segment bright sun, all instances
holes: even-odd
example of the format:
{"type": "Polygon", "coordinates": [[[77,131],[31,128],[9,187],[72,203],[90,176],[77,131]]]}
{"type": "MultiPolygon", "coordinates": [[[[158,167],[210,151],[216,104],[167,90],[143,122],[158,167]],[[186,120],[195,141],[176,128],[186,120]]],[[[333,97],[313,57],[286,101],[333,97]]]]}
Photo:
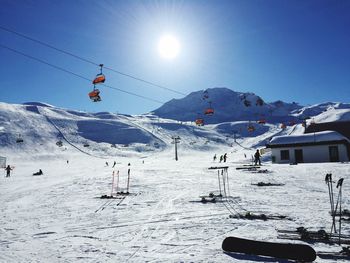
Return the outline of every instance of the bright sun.
{"type": "Polygon", "coordinates": [[[158,46],[158,51],[161,56],[162,57],[166,59],[174,59],[179,54],[180,48],[180,44],[179,42],[174,36],[170,35],[164,35],[159,39],[158,46]]]}

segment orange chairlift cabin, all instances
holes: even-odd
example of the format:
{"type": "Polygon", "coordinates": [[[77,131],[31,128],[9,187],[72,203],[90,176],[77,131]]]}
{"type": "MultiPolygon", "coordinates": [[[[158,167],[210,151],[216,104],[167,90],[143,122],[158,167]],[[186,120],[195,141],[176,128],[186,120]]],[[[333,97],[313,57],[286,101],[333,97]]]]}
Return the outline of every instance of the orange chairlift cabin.
{"type": "Polygon", "coordinates": [[[198,118],[195,120],[195,124],[198,126],[203,126],[204,124],[204,120],[202,118],[198,118]]]}
{"type": "Polygon", "coordinates": [[[98,65],[100,66],[100,73],[96,75],[96,76],[92,83],[95,85],[96,84],[104,83],[105,81],[105,76],[102,72],[103,64],[98,65]]]}
{"type": "Polygon", "coordinates": [[[251,122],[250,120],[247,127],[248,132],[254,132],[255,131],[255,127],[254,126],[251,122]]]}
{"type": "Polygon", "coordinates": [[[99,89],[96,89],[94,84],[94,88],[93,91],[92,91],[88,94],[90,98],[93,102],[97,102],[101,101],[100,93],[99,89]]]}
{"type": "Polygon", "coordinates": [[[250,132],[254,132],[255,131],[255,127],[251,124],[249,124],[247,130],[250,132]]]}
{"type": "Polygon", "coordinates": [[[213,115],[214,114],[214,110],[211,106],[211,102],[209,102],[209,107],[205,110],[204,114],[205,112],[205,115],[213,115]]]}

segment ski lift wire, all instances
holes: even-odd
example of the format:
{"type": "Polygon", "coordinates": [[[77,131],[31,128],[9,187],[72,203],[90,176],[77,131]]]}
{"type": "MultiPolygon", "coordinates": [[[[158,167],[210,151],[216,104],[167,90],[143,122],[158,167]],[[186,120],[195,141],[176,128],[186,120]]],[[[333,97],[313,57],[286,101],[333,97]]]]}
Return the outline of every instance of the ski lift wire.
{"type": "MultiPolygon", "coordinates": [[[[2,30],[16,35],[31,41],[44,46],[62,53],[75,58],[84,62],[97,66],[101,65],[100,64],[93,61],[74,54],[72,53],[56,47],[40,40],[33,38],[18,32],[2,26],[0,24],[0,29],[2,30]]],[[[105,66],[104,68],[113,72],[124,76],[133,79],[147,84],[152,86],[166,90],[180,95],[186,96],[186,94],[166,87],[146,80],[132,75],[130,74],[124,73],[118,70],[105,66]]]]}
{"type": "MultiPolygon", "coordinates": [[[[80,78],[85,80],[91,83],[91,79],[71,71],[59,66],[57,66],[53,64],[43,60],[27,54],[17,50],[4,45],[0,43],[0,47],[21,55],[33,60],[49,66],[58,70],[62,71],[80,78]]],[[[101,86],[102,86],[115,90],[134,96],[147,100],[158,103],[162,105],[166,102],[164,102],[148,97],[135,93],[131,92],[105,84],[101,84],[101,86]]]]}

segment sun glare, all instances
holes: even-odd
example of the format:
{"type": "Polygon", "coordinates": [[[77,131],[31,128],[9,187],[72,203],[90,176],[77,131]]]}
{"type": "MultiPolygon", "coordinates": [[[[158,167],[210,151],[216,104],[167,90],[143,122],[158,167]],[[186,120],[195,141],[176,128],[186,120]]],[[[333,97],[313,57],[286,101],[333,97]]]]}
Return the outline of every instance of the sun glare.
{"type": "Polygon", "coordinates": [[[167,59],[173,59],[177,57],[179,53],[180,49],[180,44],[179,42],[174,36],[170,35],[164,35],[159,39],[158,46],[158,51],[161,57],[167,59]]]}

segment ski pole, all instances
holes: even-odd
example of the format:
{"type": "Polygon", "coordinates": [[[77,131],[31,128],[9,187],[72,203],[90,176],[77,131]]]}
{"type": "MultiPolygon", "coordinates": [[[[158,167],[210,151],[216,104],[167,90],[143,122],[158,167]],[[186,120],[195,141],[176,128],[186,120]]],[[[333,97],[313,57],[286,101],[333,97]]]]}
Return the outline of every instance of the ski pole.
{"type": "Polygon", "coordinates": [[[228,194],[230,196],[229,181],[228,172],[228,168],[224,168],[226,175],[227,184],[228,194]]]}
{"type": "Polygon", "coordinates": [[[111,192],[111,196],[113,196],[114,185],[115,173],[113,170],[112,175],[112,185],[111,192]]]}
{"type": "Polygon", "coordinates": [[[219,169],[218,171],[218,177],[219,189],[220,195],[222,198],[221,188],[220,175],[219,169]]]}
{"type": "Polygon", "coordinates": [[[333,232],[333,227],[336,234],[335,216],[336,211],[334,209],[333,189],[332,186],[332,174],[330,173],[331,174],[326,174],[326,176],[325,180],[327,184],[329,190],[329,194],[331,209],[332,222],[331,231],[330,233],[332,234],[333,232]]]}
{"type": "Polygon", "coordinates": [[[130,177],[130,168],[128,169],[128,173],[127,186],[127,193],[126,191],[127,195],[129,193],[129,189],[130,177]]]}
{"type": "Polygon", "coordinates": [[[118,192],[119,188],[118,190],[119,186],[119,169],[117,172],[117,180],[116,193],[118,196],[118,192]]]}
{"type": "Polygon", "coordinates": [[[221,170],[221,174],[223,182],[223,190],[226,200],[227,198],[226,186],[225,177],[223,171],[224,170],[221,170]]]}
{"type": "Polygon", "coordinates": [[[340,179],[339,179],[336,187],[338,188],[339,186],[339,195],[338,193],[339,205],[340,209],[339,216],[340,214],[339,219],[339,246],[341,243],[341,239],[340,241],[341,235],[341,228],[342,212],[341,204],[342,194],[342,187],[343,181],[344,179],[342,178],[340,179]]]}

